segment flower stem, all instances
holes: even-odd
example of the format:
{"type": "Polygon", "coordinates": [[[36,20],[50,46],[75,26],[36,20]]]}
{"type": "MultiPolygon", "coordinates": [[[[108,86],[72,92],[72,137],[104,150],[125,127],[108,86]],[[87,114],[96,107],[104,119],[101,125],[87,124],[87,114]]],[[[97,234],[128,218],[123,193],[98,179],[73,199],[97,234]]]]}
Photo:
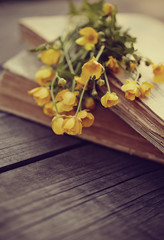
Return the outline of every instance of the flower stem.
{"type": "MultiPolygon", "coordinates": [[[[75,70],[76,75],[77,74],[81,66],[81,65],[80,61],[77,65],[76,69],[75,70]]],[[[85,59],[86,55],[87,57],[88,52],[86,50],[83,55],[82,55],[80,59],[85,59]]]]}
{"type": "Polygon", "coordinates": [[[102,45],[96,57],[97,62],[98,61],[101,55],[102,54],[105,47],[106,46],[102,45]]]}
{"type": "Polygon", "coordinates": [[[53,89],[55,82],[58,76],[58,74],[56,73],[51,83],[51,94],[52,100],[54,104],[56,112],[56,115],[58,115],[58,111],[57,106],[55,100],[53,89]]]}
{"type": "Polygon", "coordinates": [[[69,68],[72,75],[76,74],[75,73],[70,59],[68,53],[64,47],[63,52],[65,57],[69,68]]]}
{"type": "Polygon", "coordinates": [[[139,79],[140,74],[137,70],[137,74],[135,80],[138,81],[139,79]]]}
{"type": "Polygon", "coordinates": [[[75,116],[77,117],[79,110],[80,110],[83,97],[85,90],[89,81],[89,79],[88,79],[85,84],[83,89],[81,93],[79,102],[75,116]]]}
{"type": "Polygon", "coordinates": [[[109,83],[107,75],[106,76],[106,71],[104,71],[104,75],[107,87],[109,93],[110,92],[111,92],[109,83]]]}

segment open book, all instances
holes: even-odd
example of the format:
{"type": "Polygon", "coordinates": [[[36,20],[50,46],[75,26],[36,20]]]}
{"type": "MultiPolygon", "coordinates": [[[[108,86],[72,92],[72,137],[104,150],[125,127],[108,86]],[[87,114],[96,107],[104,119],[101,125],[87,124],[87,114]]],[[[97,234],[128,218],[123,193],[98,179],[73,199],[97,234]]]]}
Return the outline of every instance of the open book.
{"type": "MultiPolygon", "coordinates": [[[[124,98],[124,94],[120,91],[121,75],[116,78],[112,78],[112,87],[121,100],[118,106],[108,110],[100,108],[96,109],[94,114],[96,120],[93,127],[83,130],[81,137],[122,151],[128,152],[133,154],[162,162],[164,160],[162,152],[164,149],[163,115],[164,111],[162,107],[159,108],[160,104],[162,105],[163,96],[162,85],[154,92],[149,100],[130,102],[124,98]],[[120,119],[120,117],[126,121],[126,123],[120,119]],[[112,109],[119,117],[111,111],[112,109]]],[[[36,86],[34,79],[34,74],[39,69],[39,63],[34,55],[23,52],[18,55],[4,64],[5,71],[3,74],[1,81],[0,95],[1,109],[10,111],[16,114],[41,123],[46,125],[50,125],[50,119],[42,113],[42,109],[37,106],[26,92],[36,86]]],[[[25,18],[20,21],[20,26],[23,39],[31,45],[29,46],[35,46],[46,41],[51,41],[62,33],[68,23],[68,17],[56,16],[54,17],[45,17],[25,18]]],[[[119,17],[119,21],[126,24],[126,22],[135,23],[149,20],[142,16],[121,14],[119,17]]],[[[163,25],[150,18],[149,24],[157,24],[158,27],[164,29],[163,25]]],[[[133,25],[133,30],[136,36],[135,30],[133,25]]],[[[155,60],[158,61],[158,55],[155,60]]],[[[142,43],[139,41],[138,46],[142,43]]],[[[146,44],[146,52],[148,47],[146,44]]],[[[144,48],[141,48],[143,53],[144,48]]]]}

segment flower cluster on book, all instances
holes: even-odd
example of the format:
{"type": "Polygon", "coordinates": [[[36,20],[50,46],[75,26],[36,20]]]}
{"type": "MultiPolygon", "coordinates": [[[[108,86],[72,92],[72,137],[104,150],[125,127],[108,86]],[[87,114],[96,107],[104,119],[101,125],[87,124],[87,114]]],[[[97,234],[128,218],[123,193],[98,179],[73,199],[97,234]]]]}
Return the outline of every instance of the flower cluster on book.
{"type": "Polygon", "coordinates": [[[154,75],[153,79],[155,83],[160,83],[164,82],[164,64],[154,65],[152,61],[141,56],[137,52],[134,47],[134,43],[136,42],[136,38],[132,37],[127,31],[123,31],[121,27],[117,25],[117,7],[100,0],[98,2],[92,3],[84,1],[80,10],[71,2],[70,5],[70,13],[71,21],[79,17],[80,21],[77,21],[76,27],[71,27],[61,36],[56,39],[51,43],[46,43],[41,45],[36,48],[31,50],[31,52],[39,52],[39,59],[44,65],[40,68],[36,74],[36,81],[40,86],[27,92],[32,95],[39,106],[43,106],[43,112],[52,118],[52,129],[57,134],[62,134],[66,133],[72,135],[82,134],[82,127],[90,127],[94,121],[94,116],[90,111],[96,107],[97,101],[101,102],[102,107],[109,108],[119,104],[119,99],[116,93],[111,91],[109,76],[123,71],[127,73],[129,77],[122,86],[121,89],[125,93],[125,97],[132,101],[136,98],[141,98],[149,96],[151,89],[155,86],[150,82],[140,82],[141,75],[138,71],[138,67],[142,61],[147,66],[152,66],[154,75]],[[102,94],[101,88],[105,86],[107,90],[105,95],[102,94]]]}

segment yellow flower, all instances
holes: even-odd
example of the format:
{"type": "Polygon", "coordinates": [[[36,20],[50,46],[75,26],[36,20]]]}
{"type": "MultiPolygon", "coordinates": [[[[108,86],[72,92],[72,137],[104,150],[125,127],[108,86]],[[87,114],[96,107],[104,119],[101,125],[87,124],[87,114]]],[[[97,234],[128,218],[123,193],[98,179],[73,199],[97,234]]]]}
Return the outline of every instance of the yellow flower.
{"type": "Polygon", "coordinates": [[[63,135],[64,133],[63,125],[64,121],[64,118],[61,116],[57,116],[53,118],[51,123],[52,129],[57,135],[63,135]]]}
{"type": "Polygon", "coordinates": [[[57,94],[55,98],[55,101],[58,102],[63,100],[63,95],[67,92],[69,92],[69,89],[64,89],[59,92],[57,94]]]}
{"type": "Polygon", "coordinates": [[[124,84],[121,88],[121,90],[125,92],[125,97],[130,100],[132,101],[135,100],[135,97],[139,97],[141,95],[140,88],[140,87],[137,83],[137,81],[127,80],[126,79],[126,84],[124,84]]]}
{"type": "Polygon", "coordinates": [[[116,59],[111,56],[109,56],[108,59],[109,59],[105,64],[106,67],[110,69],[113,73],[117,73],[121,71],[121,69],[118,64],[116,59]]]}
{"type": "Polygon", "coordinates": [[[113,9],[113,5],[108,3],[104,4],[103,3],[103,7],[102,11],[103,9],[103,14],[106,15],[110,15],[113,9]]]}
{"type": "Polygon", "coordinates": [[[60,114],[63,113],[68,112],[74,109],[72,108],[75,106],[71,105],[63,104],[63,102],[61,101],[56,104],[57,106],[58,111],[60,114]]]}
{"type": "Polygon", "coordinates": [[[43,110],[44,114],[48,115],[48,116],[52,117],[56,115],[56,112],[55,107],[52,101],[50,101],[50,102],[45,104],[43,110]]]}
{"type": "Polygon", "coordinates": [[[37,83],[42,86],[45,86],[49,85],[49,84],[52,80],[54,77],[55,72],[54,71],[52,67],[48,66],[42,66],[39,71],[37,71],[35,75],[37,83]]]}
{"type": "Polygon", "coordinates": [[[92,50],[92,49],[95,45],[96,43],[97,45],[99,34],[91,27],[86,27],[84,28],[79,31],[80,35],[82,35],[82,37],[78,38],[76,41],[77,44],[81,46],[85,46],[83,47],[88,51],[92,50]]]}
{"type": "Polygon", "coordinates": [[[149,96],[150,94],[151,88],[154,88],[154,85],[151,83],[147,82],[143,82],[140,86],[141,97],[149,96]]]}
{"type": "Polygon", "coordinates": [[[112,92],[113,93],[108,92],[102,97],[101,98],[101,103],[105,108],[114,106],[118,104],[118,95],[117,97],[116,93],[112,92]]]}
{"type": "Polygon", "coordinates": [[[136,68],[136,64],[130,61],[130,71],[133,72],[134,72],[135,68],[136,68]]]}
{"type": "Polygon", "coordinates": [[[77,104],[76,96],[80,93],[76,91],[77,92],[67,92],[64,94],[63,95],[63,99],[62,103],[68,105],[73,105],[73,106],[77,104]]]}
{"type": "Polygon", "coordinates": [[[28,90],[28,94],[33,95],[34,99],[40,107],[41,106],[42,106],[50,101],[51,97],[51,95],[49,89],[45,87],[38,87],[33,89],[29,91],[28,90]]]}
{"type": "Polygon", "coordinates": [[[87,97],[85,100],[84,104],[85,108],[90,109],[94,109],[96,104],[95,103],[94,99],[91,97],[87,97]]]}
{"type": "MultiPolygon", "coordinates": [[[[83,81],[85,80],[80,77],[76,76],[74,77],[76,84],[76,88],[74,89],[78,90],[84,87],[86,81],[83,81]]],[[[86,87],[86,89],[87,89],[87,88],[86,87]]]]}
{"type": "Polygon", "coordinates": [[[79,112],[77,116],[79,118],[82,120],[82,126],[85,127],[89,127],[93,124],[94,120],[94,118],[93,114],[90,113],[85,110],[83,110],[79,112]]]}
{"type": "Polygon", "coordinates": [[[156,65],[153,65],[153,72],[154,74],[153,81],[157,83],[164,83],[164,64],[160,64],[156,65]]]}
{"type": "Polygon", "coordinates": [[[55,99],[56,103],[57,101],[57,106],[59,113],[66,112],[68,112],[72,110],[75,105],[76,107],[78,100],[77,102],[77,97],[79,93],[78,91],[72,92],[71,92],[67,89],[63,89],[65,90],[60,91],[57,95],[55,99]]]}
{"type": "Polygon", "coordinates": [[[82,133],[82,123],[81,119],[77,118],[74,116],[67,116],[65,120],[64,121],[63,126],[64,132],[70,135],[78,135],[82,133]]]}
{"type": "Polygon", "coordinates": [[[58,62],[61,55],[60,49],[59,51],[56,47],[57,46],[52,46],[54,47],[47,50],[42,51],[40,55],[40,60],[44,63],[48,65],[56,65],[58,62]]]}
{"type": "Polygon", "coordinates": [[[81,81],[82,83],[86,83],[87,80],[95,78],[94,80],[99,79],[102,73],[103,66],[99,63],[97,61],[95,57],[92,58],[92,59],[83,65],[82,70],[81,77],[81,81]]]}

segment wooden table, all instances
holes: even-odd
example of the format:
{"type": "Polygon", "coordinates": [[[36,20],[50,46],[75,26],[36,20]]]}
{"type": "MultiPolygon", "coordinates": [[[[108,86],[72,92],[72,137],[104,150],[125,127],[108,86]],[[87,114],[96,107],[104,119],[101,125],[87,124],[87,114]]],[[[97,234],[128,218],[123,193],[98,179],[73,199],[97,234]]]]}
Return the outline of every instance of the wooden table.
{"type": "MultiPolygon", "coordinates": [[[[143,240],[164,240],[164,166],[150,161],[129,155],[68,136],[55,136],[51,129],[6,113],[0,112],[0,119],[0,194],[0,240],[59,240],[75,240],[79,239],[106,240],[126,240],[136,239],[143,240]]],[[[15,2],[1,1],[0,8],[1,36],[0,35],[1,50],[0,59],[2,63],[25,46],[19,41],[17,22],[20,17],[36,15],[51,15],[57,13],[66,13],[66,1],[35,1],[15,2]]],[[[122,4],[122,11],[128,6],[128,11],[133,11],[134,5],[126,5],[122,4]]],[[[151,2],[164,4],[160,0],[151,2]]]]}

